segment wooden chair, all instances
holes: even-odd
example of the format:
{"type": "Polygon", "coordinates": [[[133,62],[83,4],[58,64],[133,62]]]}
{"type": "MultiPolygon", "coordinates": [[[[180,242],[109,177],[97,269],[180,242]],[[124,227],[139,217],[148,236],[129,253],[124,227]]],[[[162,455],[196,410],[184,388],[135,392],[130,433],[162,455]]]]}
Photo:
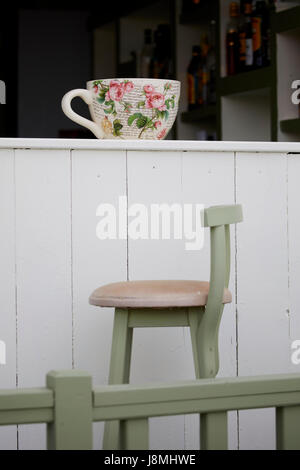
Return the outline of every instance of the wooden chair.
{"type": "MultiPolygon", "coordinates": [[[[190,329],[196,378],[212,378],[216,376],[219,368],[218,335],[224,304],[232,302],[231,294],[228,288],[230,273],[230,232],[229,225],[237,223],[242,221],[242,207],[237,204],[227,206],[214,206],[204,210],[204,226],[210,228],[211,250],[210,273],[210,282],[200,281],[130,281],[110,284],[100,287],[92,293],[89,300],[92,305],[104,307],[114,307],[115,311],[109,379],[109,384],[125,384],[129,382],[133,329],[140,327],[175,327],[184,326],[190,329]]],[[[112,421],[105,425],[103,449],[120,449],[122,440],[119,421],[112,421]]],[[[201,428],[207,430],[222,424],[217,422],[218,414],[214,415],[201,415],[201,428]]]]}

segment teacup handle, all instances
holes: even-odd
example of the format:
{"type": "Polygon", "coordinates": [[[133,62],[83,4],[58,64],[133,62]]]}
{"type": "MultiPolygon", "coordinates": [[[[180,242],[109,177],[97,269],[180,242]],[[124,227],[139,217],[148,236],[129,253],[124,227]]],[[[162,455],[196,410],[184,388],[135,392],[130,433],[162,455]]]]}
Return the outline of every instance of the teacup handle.
{"type": "Polygon", "coordinates": [[[62,99],[61,106],[62,104],[62,109],[66,116],[76,123],[91,130],[98,139],[104,139],[104,132],[92,121],[81,116],[73,111],[71,107],[71,102],[75,97],[79,97],[88,105],[92,105],[92,99],[91,92],[87,90],[83,89],[75,89],[66,93],[62,99]]]}

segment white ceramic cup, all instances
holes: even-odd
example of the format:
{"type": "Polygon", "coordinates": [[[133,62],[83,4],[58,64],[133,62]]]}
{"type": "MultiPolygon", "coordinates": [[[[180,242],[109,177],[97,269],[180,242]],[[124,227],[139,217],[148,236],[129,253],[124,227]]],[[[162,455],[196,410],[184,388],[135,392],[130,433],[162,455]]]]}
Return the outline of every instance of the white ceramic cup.
{"type": "Polygon", "coordinates": [[[65,94],[62,100],[62,108],[67,117],[90,130],[100,139],[161,139],[165,138],[172,127],[177,115],[180,92],[180,81],[156,79],[139,79],[106,79],[94,80],[87,82],[87,89],[78,89],[72,90],[65,94]],[[92,120],[87,119],[74,112],[71,107],[71,100],[76,97],[81,97],[89,107],[92,120]]]}

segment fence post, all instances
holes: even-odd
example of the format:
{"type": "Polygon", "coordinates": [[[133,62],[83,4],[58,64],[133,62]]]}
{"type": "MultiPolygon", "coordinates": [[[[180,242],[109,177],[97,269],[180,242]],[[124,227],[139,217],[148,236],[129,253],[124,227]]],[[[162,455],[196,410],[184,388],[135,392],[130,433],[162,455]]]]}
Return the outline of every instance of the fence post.
{"type": "Polygon", "coordinates": [[[49,450],[87,450],[92,449],[92,383],[91,376],[84,372],[73,370],[71,371],[53,371],[47,374],[47,387],[53,390],[54,394],[54,422],[47,425],[47,446],[49,450]]]}

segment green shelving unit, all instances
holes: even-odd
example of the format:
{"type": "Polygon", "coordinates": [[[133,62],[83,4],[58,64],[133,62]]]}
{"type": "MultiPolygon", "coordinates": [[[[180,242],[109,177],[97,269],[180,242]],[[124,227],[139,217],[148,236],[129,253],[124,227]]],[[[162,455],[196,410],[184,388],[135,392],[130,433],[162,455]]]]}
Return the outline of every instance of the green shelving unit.
{"type": "Polygon", "coordinates": [[[276,33],[282,33],[298,29],[300,29],[300,6],[296,6],[274,14],[272,19],[273,21],[274,29],[276,33]]]}
{"type": "Polygon", "coordinates": [[[298,114],[297,105],[293,104],[291,98],[293,90],[292,85],[292,81],[300,79],[300,62],[299,58],[300,44],[300,4],[276,13],[272,17],[274,31],[276,36],[276,49],[278,65],[277,70],[277,89],[278,111],[278,119],[277,123],[278,131],[278,140],[283,141],[300,141],[300,119],[294,116],[298,114]]]}
{"type": "Polygon", "coordinates": [[[263,68],[226,77],[220,78],[218,86],[220,95],[223,96],[250,91],[271,87],[273,80],[274,69],[271,66],[263,68]]]}
{"type": "Polygon", "coordinates": [[[294,119],[288,119],[280,121],[280,127],[281,131],[285,133],[296,134],[300,134],[300,118],[296,118],[294,119]]]}

